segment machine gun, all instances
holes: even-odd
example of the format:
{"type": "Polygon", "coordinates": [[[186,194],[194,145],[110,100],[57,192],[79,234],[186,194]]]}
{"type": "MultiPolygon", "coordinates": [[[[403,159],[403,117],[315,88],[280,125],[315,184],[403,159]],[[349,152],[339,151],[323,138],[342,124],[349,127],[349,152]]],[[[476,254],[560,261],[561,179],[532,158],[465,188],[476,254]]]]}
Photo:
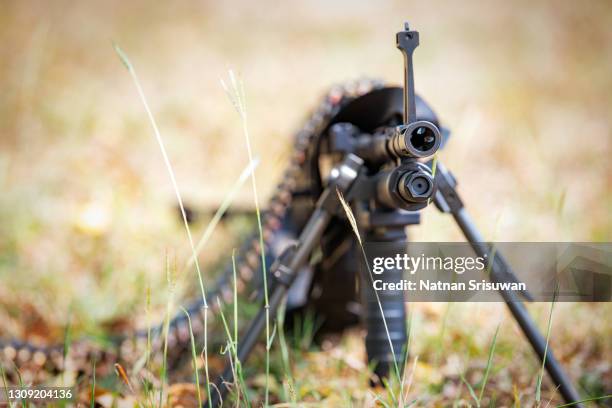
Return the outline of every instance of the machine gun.
{"type": "MultiPolygon", "coordinates": [[[[375,374],[381,378],[391,375],[398,362],[403,362],[407,339],[405,298],[402,291],[374,291],[368,269],[363,267],[359,252],[360,241],[391,242],[407,242],[406,227],[420,223],[420,211],[432,202],[442,212],[451,214],[476,254],[486,259],[490,280],[496,282],[519,282],[506,260],[486,243],[465,209],[456,188],[456,180],[440,161],[432,159],[450,133],[445,128],[440,129],[438,118],[429,106],[414,93],[413,54],[419,43],[419,34],[406,24],[403,31],[396,33],[396,44],[404,59],[404,88],[378,88],[355,99],[341,108],[325,125],[308,150],[308,157],[298,182],[302,188],[294,190],[292,204],[286,215],[284,225],[293,242],[283,250],[272,265],[270,272],[273,279],[270,289],[269,310],[261,309],[244,334],[236,356],[242,362],[246,361],[261,335],[268,315],[274,316],[283,302],[294,297],[307,300],[297,310],[309,307],[325,317],[325,328],[337,330],[360,320],[359,312],[351,311],[350,304],[360,303],[367,332],[365,341],[368,360],[374,367],[375,374]],[[321,259],[313,269],[307,264],[316,248],[321,250],[321,259]],[[350,218],[354,218],[356,225],[352,225],[350,218]],[[347,213],[346,203],[352,208],[347,213]]],[[[567,403],[578,403],[579,396],[517,294],[511,291],[500,291],[501,296],[567,403]]],[[[232,369],[229,363],[216,384],[218,389],[209,405],[218,406],[234,379],[232,369]]],[[[394,281],[401,279],[403,272],[400,268],[386,271],[384,279],[394,281]]],[[[520,294],[529,301],[532,297],[526,291],[520,294]]]]}

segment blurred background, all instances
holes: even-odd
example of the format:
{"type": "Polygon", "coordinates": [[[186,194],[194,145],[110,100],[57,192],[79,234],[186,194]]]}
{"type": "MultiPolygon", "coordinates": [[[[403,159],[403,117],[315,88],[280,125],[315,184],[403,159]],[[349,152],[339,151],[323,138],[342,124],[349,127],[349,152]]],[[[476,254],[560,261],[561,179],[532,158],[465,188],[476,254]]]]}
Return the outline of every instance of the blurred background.
{"type": "MultiPolygon", "coordinates": [[[[0,307],[1,333],[42,341],[60,338],[68,317],[78,332],[102,331],[127,325],[144,308],[146,288],[150,286],[154,305],[164,305],[166,293],[165,258],[169,253],[181,262],[190,252],[177,214],[174,194],[148,121],[131,79],[112,48],[114,41],[130,56],[159,124],[184,200],[195,209],[213,210],[220,203],[248,161],[239,119],[220,84],[230,68],[239,72],[245,84],[248,114],[254,153],[261,161],[257,174],[262,203],[274,188],[291,150],[293,133],[331,85],[366,76],[401,84],[402,60],[393,38],[406,19],[421,33],[421,45],[415,53],[416,87],[454,134],[439,158],[455,173],[467,206],[487,239],[501,241],[611,241],[612,183],[612,5],[608,2],[470,2],[343,1],[253,2],[231,0],[222,2],[49,2],[23,1],[3,2],[0,17],[0,307]]],[[[236,222],[222,225],[202,256],[206,276],[213,276],[216,264],[227,261],[243,227],[236,222]]],[[[462,239],[458,230],[449,219],[430,207],[412,233],[413,239],[445,241],[462,239]]],[[[610,332],[609,305],[562,306],[597,323],[584,329],[610,332]]],[[[247,183],[233,205],[238,208],[253,209],[252,191],[247,183]]],[[[426,320],[435,326],[442,314],[437,307],[424,306],[430,314],[426,320]]],[[[185,295],[196,282],[191,274],[180,278],[185,295]]],[[[201,234],[207,219],[194,223],[194,236],[201,234]]],[[[496,326],[486,314],[480,317],[488,327],[496,326]]]]}

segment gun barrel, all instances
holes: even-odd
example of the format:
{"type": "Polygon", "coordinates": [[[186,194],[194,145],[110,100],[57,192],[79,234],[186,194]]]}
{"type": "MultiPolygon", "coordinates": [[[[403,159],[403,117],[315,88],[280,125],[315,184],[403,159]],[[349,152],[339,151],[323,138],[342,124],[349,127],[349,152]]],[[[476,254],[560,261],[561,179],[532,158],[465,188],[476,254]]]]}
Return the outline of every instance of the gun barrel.
{"type": "Polygon", "coordinates": [[[433,123],[426,121],[417,121],[407,125],[397,127],[392,136],[388,139],[387,146],[388,151],[394,156],[398,158],[425,158],[433,155],[439,149],[442,139],[440,131],[433,123]]]}

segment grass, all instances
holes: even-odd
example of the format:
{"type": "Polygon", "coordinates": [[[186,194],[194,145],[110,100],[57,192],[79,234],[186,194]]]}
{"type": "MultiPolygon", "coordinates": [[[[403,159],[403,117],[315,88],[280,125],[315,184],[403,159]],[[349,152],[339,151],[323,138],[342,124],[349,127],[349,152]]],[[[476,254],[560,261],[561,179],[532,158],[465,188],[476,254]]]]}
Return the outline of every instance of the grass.
{"type": "Polygon", "coordinates": [[[181,309],[187,318],[190,337],[191,345],[192,360],[196,389],[198,402],[198,406],[201,407],[202,405],[202,399],[200,389],[200,383],[198,367],[198,362],[195,342],[191,320],[191,318],[187,310],[182,306],[181,309]]]}
{"type": "MultiPolygon", "coordinates": [[[[384,388],[373,389],[373,395],[365,386],[368,376],[366,367],[353,367],[354,355],[358,361],[364,361],[363,339],[358,331],[354,329],[345,334],[343,341],[332,347],[313,345],[305,349],[300,346],[286,349],[294,365],[289,372],[293,377],[294,393],[274,387],[270,387],[273,406],[302,406],[318,402],[333,405],[339,390],[349,390],[348,400],[343,395],[341,405],[367,406],[366,401],[371,397],[382,406],[397,407],[402,403],[406,406],[452,405],[446,391],[435,391],[436,384],[452,385],[457,377],[463,383],[465,394],[458,388],[451,394],[460,406],[467,401],[471,404],[484,406],[488,396],[495,394],[496,404],[511,405],[518,400],[513,389],[504,388],[505,371],[509,369],[516,370],[513,361],[519,362],[523,373],[530,369],[536,371],[537,362],[526,344],[517,343],[514,335],[509,336],[500,326],[489,328],[477,322],[466,324],[475,313],[471,304],[454,304],[453,318],[447,321],[446,335],[442,341],[445,352],[440,359],[434,359],[438,349],[439,327],[432,322],[432,312],[444,316],[445,305],[411,304],[410,326],[412,333],[410,339],[412,359],[405,369],[402,379],[404,386],[403,395],[384,388]],[[463,360],[466,366],[464,370],[449,369],[449,364],[458,357],[457,351],[462,347],[473,349],[468,360],[463,360]],[[487,346],[471,345],[480,338],[484,338],[488,334],[490,339],[487,346]],[[479,374],[481,378],[474,385],[467,379],[479,374]],[[470,341],[466,334],[471,332],[481,333],[470,341]],[[437,373],[444,373],[440,378],[437,373]]],[[[259,388],[262,403],[265,383],[257,383],[253,374],[260,373],[263,382],[264,346],[260,346],[260,358],[256,352],[246,375],[242,377],[236,372],[237,381],[230,398],[239,398],[241,407],[247,405],[244,396],[247,392],[252,396],[259,388]],[[244,388],[256,388],[250,392],[244,388]]],[[[220,316],[226,339],[226,355],[230,358],[235,370],[235,330],[225,314],[220,316]]],[[[273,355],[273,360],[281,363],[278,370],[272,370],[271,379],[286,377],[282,346],[273,355]]],[[[552,399],[551,406],[559,403],[554,389],[542,387],[542,400],[552,399]]],[[[533,388],[531,394],[523,392],[521,406],[531,406],[529,401],[535,402],[533,388]]],[[[503,306],[489,308],[491,313],[503,312],[503,306]]],[[[276,326],[280,344],[282,335],[281,326],[276,326]]],[[[524,391],[525,387],[517,378],[516,384],[524,391]]],[[[194,401],[198,397],[193,390],[194,401]]],[[[224,309],[234,311],[232,307],[224,309]]]]}
{"type": "Polygon", "coordinates": [[[236,257],[235,249],[232,253],[232,263],[233,285],[233,313],[234,333],[234,337],[233,337],[237,350],[238,344],[238,328],[239,324],[238,315],[238,297],[237,282],[236,257]]]}
{"type": "Polygon", "coordinates": [[[8,389],[8,384],[6,376],[4,369],[4,367],[0,361],[0,375],[2,378],[3,386],[4,394],[5,392],[6,401],[10,401],[8,389]]]}
{"type": "Polygon", "coordinates": [[[480,406],[480,402],[473,387],[472,386],[466,379],[462,373],[461,375],[461,379],[468,389],[469,393],[472,398],[476,403],[479,408],[480,406]]]}
{"type": "MultiPolygon", "coordinates": [[[[259,235],[260,254],[262,269],[264,296],[264,306],[266,313],[266,366],[265,370],[266,376],[266,380],[265,399],[264,406],[268,406],[269,400],[270,353],[271,341],[269,302],[264,240],[263,235],[261,216],[255,171],[251,172],[251,182],[259,235]]],[[[249,131],[247,118],[246,99],[243,82],[237,79],[233,71],[229,69],[229,86],[221,79],[222,86],[240,117],[244,137],[250,164],[254,162],[249,131]]]]}
{"type": "MultiPolygon", "coordinates": [[[[339,190],[337,190],[337,195],[341,205],[352,228],[354,234],[358,242],[368,274],[368,277],[371,285],[374,281],[368,260],[362,242],[357,222],[353,213],[350,207],[339,190]]],[[[403,383],[393,344],[391,338],[387,324],[384,311],[377,291],[374,292],[380,312],[381,319],[382,319],[393,360],[395,375],[400,384],[400,393],[399,391],[400,399],[403,394],[403,383]]],[[[388,387],[388,389],[394,402],[396,399],[392,389],[388,387]]]]}
{"type": "Polygon", "coordinates": [[[548,318],[548,322],[546,334],[546,340],[544,352],[544,356],[542,359],[542,364],[537,379],[535,394],[535,399],[538,404],[540,404],[541,396],[541,390],[545,369],[546,360],[549,346],[552,323],[553,312],[555,301],[554,297],[556,297],[556,291],[550,306],[550,310],[548,318]]]}
{"type": "Polygon", "coordinates": [[[219,304],[220,315],[227,338],[228,338],[226,350],[228,354],[228,359],[231,365],[234,382],[236,386],[236,396],[237,402],[240,402],[242,398],[246,406],[250,407],[251,406],[247,390],[246,383],[243,376],[242,364],[238,357],[238,345],[236,336],[233,338],[228,324],[222,309],[223,306],[219,298],[218,300],[219,304]]]}
{"type": "MultiPolygon", "coordinates": [[[[24,388],[25,390],[25,385],[21,374],[19,369],[17,367],[17,373],[19,389],[23,390],[24,388]]],[[[21,398],[20,403],[21,401],[21,405],[23,408],[27,408],[29,404],[25,398],[21,398]]],[[[63,382],[63,375],[62,377],[62,384],[63,382]]]]}
{"type": "Polygon", "coordinates": [[[484,393],[487,382],[493,363],[493,358],[498,335],[500,326],[498,326],[496,330],[490,345],[488,358],[487,363],[483,377],[480,387],[480,392],[477,401],[477,405],[480,406],[484,393]]]}
{"type": "MultiPolygon", "coordinates": [[[[200,269],[198,257],[187,218],[185,208],[172,166],[168,157],[165,146],[155,119],[150,108],[135,70],[125,53],[115,44],[114,47],[117,54],[127,69],[135,85],[141,101],[145,109],[163,158],[164,163],[171,181],[180,210],[183,222],[189,243],[191,249],[200,288],[203,303],[204,325],[204,363],[205,369],[207,394],[210,402],[211,397],[209,371],[208,364],[208,346],[207,338],[208,306],[202,273],[200,269]]],[[[165,363],[167,348],[167,326],[169,323],[169,316],[167,316],[165,332],[166,338],[164,342],[164,376],[165,374],[165,363]]],[[[161,404],[161,391],[160,393],[160,406],[161,404]]]]}
{"type": "Polygon", "coordinates": [[[603,401],[604,400],[612,398],[612,394],[608,395],[584,399],[580,401],[576,402],[558,405],[557,404],[556,408],[561,408],[568,407],[587,402],[603,401]]]}
{"type": "Polygon", "coordinates": [[[64,336],[62,354],[62,362],[63,366],[62,375],[62,383],[64,383],[64,374],[67,368],[67,360],[70,348],[71,342],[71,334],[70,329],[71,325],[70,318],[70,312],[68,315],[67,321],[64,332],[64,336]]]}
{"type": "Polygon", "coordinates": [[[317,331],[323,323],[320,318],[317,317],[312,309],[307,309],[302,317],[301,314],[295,317],[292,329],[293,347],[297,350],[306,351],[310,350],[314,342],[314,338],[317,331]]]}
{"type": "Polygon", "coordinates": [[[95,403],[96,383],[96,362],[95,357],[92,363],[92,378],[91,393],[90,404],[90,408],[95,408],[95,403]]]}
{"type": "Polygon", "coordinates": [[[150,316],[151,300],[151,290],[149,285],[147,288],[146,296],[145,311],[146,319],[147,335],[145,355],[145,365],[148,367],[150,363],[150,358],[152,349],[151,344],[151,320],[150,316]]]}
{"type": "MultiPolygon", "coordinates": [[[[230,360],[233,359],[234,377],[238,390],[242,390],[242,395],[247,406],[250,406],[249,396],[247,390],[247,385],[243,374],[242,363],[238,357],[238,346],[239,340],[238,336],[239,330],[238,305],[238,298],[236,260],[236,255],[234,250],[232,254],[233,291],[233,337],[231,336],[229,328],[221,308],[221,316],[228,341],[230,356],[230,360]]],[[[237,398],[240,402],[240,393],[239,391],[237,398]]]]}
{"type": "Polygon", "coordinates": [[[237,194],[242,186],[255,170],[259,163],[258,159],[249,163],[244,169],[228,193],[224,198],[220,206],[218,207],[209,223],[208,223],[202,236],[198,242],[195,249],[195,255],[192,255],[184,266],[183,271],[189,269],[194,263],[196,258],[202,251],[208,242],[219,223],[235,199],[237,194]]]}
{"type": "Polygon", "coordinates": [[[408,396],[413,379],[415,373],[418,360],[418,355],[415,356],[412,368],[410,375],[406,381],[406,375],[408,368],[408,362],[410,354],[413,333],[415,328],[413,316],[414,316],[411,312],[408,317],[407,326],[407,342],[404,349],[402,354],[404,355],[403,370],[401,381],[400,395],[399,396],[400,402],[400,406],[404,406],[406,402],[405,402],[408,396]]]}
{"type": "Polygon", "coordinates": [[[166,270],[168,285],[168,299],[167,303],[163,329],[163,357],[159,375],[161,383],[159,391],[159,407],[161,408],[163,405],[164,386],[167,380],[167,363],[168,343],[169,327],[171,316],[173,309],[174,283],[171,273],[168,257],[166,257],[166,270]]]}
{"type": "Polygon", "coordinates": [[[286,306],[286,301],[282,303],[277,312],[278,335],[284,372],[284,377],[287,384],[287,389],[285,398],[290,401],[294,405],[298,404],[295,393],[295,383],[292,374],[288,344],[285,335],[285,327],[284,329],[286,306]]]}

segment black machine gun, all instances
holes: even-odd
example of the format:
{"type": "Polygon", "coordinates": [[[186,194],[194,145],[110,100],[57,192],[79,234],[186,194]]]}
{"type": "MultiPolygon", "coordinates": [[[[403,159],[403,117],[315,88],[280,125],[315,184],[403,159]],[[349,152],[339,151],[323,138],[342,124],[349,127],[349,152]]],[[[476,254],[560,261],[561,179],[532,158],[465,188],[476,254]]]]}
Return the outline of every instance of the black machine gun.
{"type": "MultiPolygon", "coordinates": [[[[402,291],[375,291],[359,247],[362,242],[407,242],[406,227],[420,223],[420,211],[432,202],[442,212],[451,214],[477,255],[487,259],[490,280],[496,282],[519,282],[501,254],[492,250],[482,237],[465,209],[457,191],[454,176],[434,157],[449,135],[448,130],[441,128],[436,114],[415,92],[412,55],[419,44],[419,34],[407,25],[396,36],[396,44],[404,58],[404,88],[379,87],[356,98],[334,113],[329,121],[323,124],[318,136],[306,148],[307,156],[293,191],[292,203],[284,219],[284,225],[290,244],[279,250],[270,270],[271,277],[269,309],[262,308],[243,335],[237,353],[239,361],[244,362],[258,341],[266,323],[266,316],[273,316],[285,301],[293,314],[308,307],[324,318],[323,329],[338,330],[363,320],[367,331],[365,342],[368,359],[379,379],[391,375],[405,359],[407,336],[406,300],[402,291]],[[320,259],[313,267],[309,262],[315,251],[320,251],[320,259]],[[349,212],[342,204],[342,200],[351,208],[349,212]]],[[[563,397],[569,403],[579,402],[579,396],[516,293],[500,290],[500,294],[563,397]]],[[[233,382],[232,368],[229,363],[219,379],[210,405],[217,406],[228,391],[228,384],[233,382]]],[[[390,282],[401,280],[403,269],[386,271],[384,278],[390,282]]],[[[523,297],[530,301],[529,292],[523,292],[523,297]]]]}

